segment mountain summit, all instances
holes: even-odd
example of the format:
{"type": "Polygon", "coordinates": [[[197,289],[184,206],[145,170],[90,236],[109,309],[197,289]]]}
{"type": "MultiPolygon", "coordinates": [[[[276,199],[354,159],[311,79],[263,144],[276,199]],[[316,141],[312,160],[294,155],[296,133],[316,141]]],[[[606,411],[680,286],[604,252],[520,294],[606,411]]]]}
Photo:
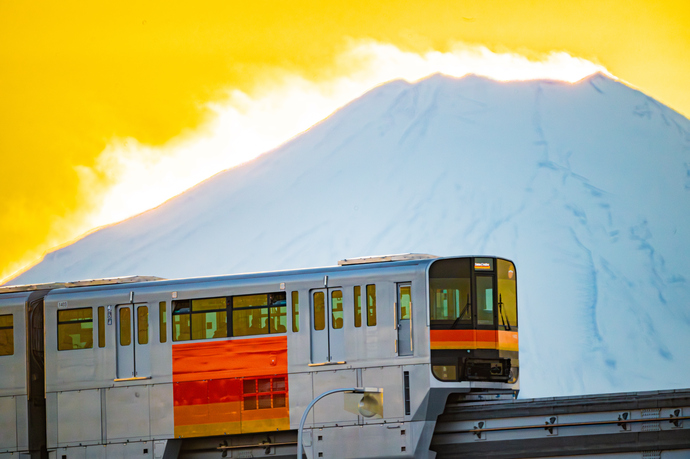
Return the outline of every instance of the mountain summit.
{"type": "Polygon", "coordinates": [[[10,282],[16,284],[140,274],[171,278],[328,265],[346,257],[411,252],[445,255],[487,254],[510,258],[516,261],[520,307],[522,397],[665,389],[687,387],[690,373],[690,281],[685,269],[690,261],[690,121],[642,93],[598,73],[575,84],[551,81],[498,82],[473,75],[458,79],[437,74],[416,83],[395,81],[373,89],[295,139],[247,164],[222,172],[154,210],[101,230],[46,256],[42,262],[10,282]]]}

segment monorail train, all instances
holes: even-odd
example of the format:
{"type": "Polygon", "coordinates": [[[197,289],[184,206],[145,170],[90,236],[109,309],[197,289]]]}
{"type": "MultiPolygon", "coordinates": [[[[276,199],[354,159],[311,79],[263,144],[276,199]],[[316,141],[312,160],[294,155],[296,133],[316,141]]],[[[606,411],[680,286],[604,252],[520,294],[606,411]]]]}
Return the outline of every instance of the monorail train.
{"type": "Polygon", "coordinates": [[[0,458],[58,458],[295,457],[298,426],[307,406],[320,394],[336,388],[376,387],[377,394],[333,394],[318,401],[307,415],[303,443],[308,458],[434,457],[429,447],[436,421],[450,394],[494,394],[513,397],[518,391],[518,331],[516,274],[513,262],[497,257],[438,257],[410,254],[347,259],[332,267],[173,280],[136,277],[0,288],[0,458]]]}

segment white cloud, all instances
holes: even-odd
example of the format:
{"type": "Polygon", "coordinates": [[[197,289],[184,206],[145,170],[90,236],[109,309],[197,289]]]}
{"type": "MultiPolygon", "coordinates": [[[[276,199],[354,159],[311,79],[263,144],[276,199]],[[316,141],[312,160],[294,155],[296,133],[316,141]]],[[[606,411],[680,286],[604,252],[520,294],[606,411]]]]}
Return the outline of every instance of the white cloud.
{"type": "Polygon", "coordinates": [[[161,147],[152,147],[141,144],[135,139],[119,139],[112,142],[101,154],[94,168],[78,167],[83,190],[97,190],[102,176],[109,177],[110,187],[93,195],[98,201],[97,212],[90,215],[85,223],[84,230],[120,221],[158,205],[220,171],[250,160],[290,139],[373,87],[398,78],[414,81],[438,72],[457,77],[472,73],[499,80],[554,79],[575,82],[597,71],[608,73],[604,68],[589,61],[571,56],[564,52],[554,52],[537,61],[512,53],[495,53],[484,47],[458,44],[448,53],[434,51],[423,54],[402,51],[393,45],[369,42],[355,44],[337,59],[336,77],[326,81],[310,81],[296,75],[284,75],[270,87],[251,95],[235,90],[229,92],[227,100],[208,104],[215,116],[212,121],[194,133],[188,133],[161,147]]]}

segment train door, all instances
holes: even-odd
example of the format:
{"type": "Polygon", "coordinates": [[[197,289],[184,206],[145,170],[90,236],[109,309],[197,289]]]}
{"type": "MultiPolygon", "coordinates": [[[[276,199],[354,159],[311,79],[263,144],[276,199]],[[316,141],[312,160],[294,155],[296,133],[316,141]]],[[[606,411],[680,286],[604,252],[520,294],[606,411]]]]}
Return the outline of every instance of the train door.
{"type": "Polygon", "coordinates": [[[311,306],[310,310],[311,320],[311,360],[313,364],[343,361],[345,348],[343,324],[344,320],[343,303],[343,293],[341,288],[325,288],[311,291],[311,306]]]}
{"type": "Polygon", "coordinates": [[[148,304],[126,304],[117,306],[115,313],[116,318],[117,348],[117,379],[144,378],[150,376],[149,329],[148,304]]]}
{"type": "Polygon", "coordinates": [[[398,355],[404,356],[407,355],[412,355],[413,351],[412,334],[412,312],[411,287],[411,283],[399,283],[397,286],[397,300],[396,309],[398,341],[398,355]]]}

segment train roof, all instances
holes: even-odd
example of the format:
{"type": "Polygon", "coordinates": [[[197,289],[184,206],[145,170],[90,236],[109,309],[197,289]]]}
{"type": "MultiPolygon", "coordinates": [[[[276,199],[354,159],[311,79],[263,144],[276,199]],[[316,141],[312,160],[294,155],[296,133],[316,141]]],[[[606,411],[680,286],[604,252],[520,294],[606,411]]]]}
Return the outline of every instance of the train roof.
{"type": "MultiPolygon", "coordinates": [[[[14,286],[0,287],[0,294],[41,290],[52,290],[51,294],[55,294],[61,291],[65,293],[69,290],[81,287],[89,290],[102,288],[124,288],[129,284],[135,284],[139,287],[147,287],[155,285],[162,287],[173,284],[190,284],[231,280],[251,279],[261,277],[270,277],[287,276],[303,274],[318,274],[334,270],[344,270],[373,269],[393,265],[398,266],[415,265],[425,261],[429,263],[442,258],[457,258],[474,257],[478,255],[470,255],[443,257],[428,254],[406,253],[405,254],[385,255],[340,259],[337,265],[319,267],[245,273],[193,277],[170,279],[152,276],[130,276],[85,280],[70,282],[60,282],[14,286]]],[[[483,255],[483,257],[495,257],[483,255]]]]}
{"type": "Polygon", "coordinates": [[[164,278],[153,276],[124,276],[98,279],[90,279],[77,281],[44,283],[6,286],[0,286],[0,294],[11,293],[28,292],[42,290],[50,290],[62,288],[68,288],[94,286],[114,285],[119,284],[127,284],[139,282],[145,282],[165,280],[164,278]]]}

